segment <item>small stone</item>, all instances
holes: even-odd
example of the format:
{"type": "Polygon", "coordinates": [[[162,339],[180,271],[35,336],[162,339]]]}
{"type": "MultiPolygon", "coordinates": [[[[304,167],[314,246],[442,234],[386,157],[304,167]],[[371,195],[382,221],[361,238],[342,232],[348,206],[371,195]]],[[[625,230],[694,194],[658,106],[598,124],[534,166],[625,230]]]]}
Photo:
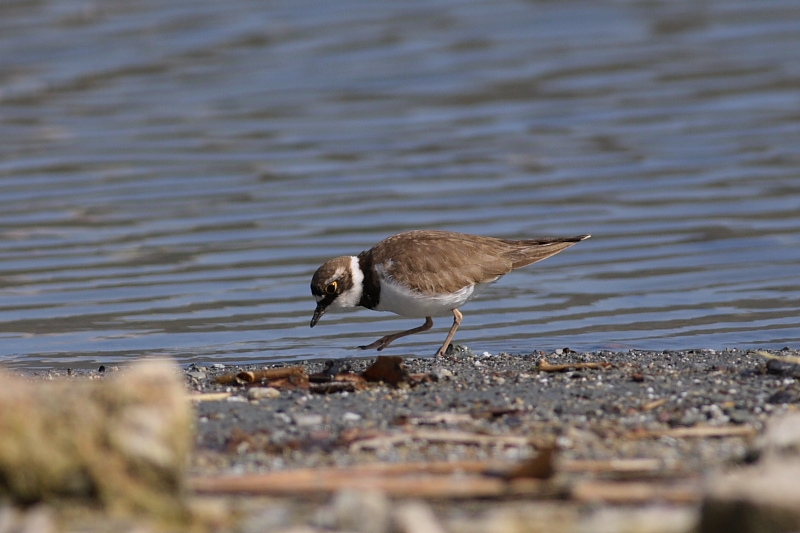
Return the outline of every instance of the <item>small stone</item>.
{"type": "Polygon", "coordinates": [[[733,409],[729,414],[730,421],[736,424],[744,424],[753,421],[754,417],[750,412],[745,409],[733,409]]]}
{"type": "Polygon", "coordinates": [[[241,396],[237,396],[233,395],[235,396],[230,396],[226,398],[226,401],[231,403],[244,402],[249,401],[245,398],[241,396]]]}
{"type": "Polygon", "coordinates": [[[324,421],[324,416],[317,414],[304,414],[300,415],[296,415],[292,418],[295,425],[304,427],[311,426],[321,425],[324,421]]]}
{"type": "Polygon", "coordinates": [[[17,520],[17,511],[9,504],[5,502],[0,503],[0,533],[7,533],[15,530],[13,528],[17,520]]]}
{"type": "Polygon", "coordinates": [[[698,530],[702,533],[711,533],[736,531],[740,533],[785,532],[800,530],[800,488],[796,482],[800,477],[800,461],[796,460],[779,460],[761,461],[754,466],[715,476],[710,481],[707,495],[702,507],[700,524],[698,530]]]}
{"type": "Polygon", "coordinates": [[[453,372],[448,369],[439,366],[432,368],[431,374],[435,377],[437,381],[442,381],[453,377],[453,372]]]}
{"type": "Polygon", "coordinates": [[[795,412],[776,418],[770,422],[765,432],[756,440],[756,446],[766,454],[775,455],[785,455],[800,456],[800,413],[795,412]]]}
{"type": "Polygon", "coordinates": [[[445,533],[445,530],[438,521],[433,511],[428,504],[417,501],[415,502],[410,502],[399,505],[393,512],[394,523],[395,525],[394,530],[400,533],[445,533]]]}
{"type": "Polygon", "coordinates": [[[353,422],[361,420],[361,415],[351,412],[345,412],[342,417],[342,420],[346,422],[353,422]]]}
{"type": "Polygon", "coordinates": [[[292,422],[292,418],[287,414],[283,412],[276,412],[275,414],[275,418],[279,420],[285,424],[291,424],[292,422]]]}
{"type": "Polygon", "coordinates": [[[800,365],[776,359],[769,359],[766,364],[766,369],[768,374],[784,376],[795,378],[800,378],[800,365]]]}
{"type": "Polygon", "coordinates": [[[29,509],[22,515],[17,528],[12,530],[21,533],[56,533],[58,532],[53,511],[49,508],[43,505],[38,505],[29,509]]]}
{"type": "Polygon", "coordinates": [[[225,365],[223,364],[217,363],[210,365],[215,369],[224,369],[225,367],[225,365]]]}
{"type": "Polygon", "coordinates": [[[208,375],[204,372],[198,371],[192,371],[187,373],[188,376],[195,379],[200,380],[204,380],[207,376],[208,375]]]}
{"type": "Polygon", "coordinates": [[[460,358],[475,357],[476,354],[468,347],[464,345],[450,344],[446,350],[445,354],[453,357],[460,358]]]}
{"type": "MultiPolygon", "coordinates": [[[[599,533],[595,528],[579,529],[579,511],[572,507],[550,503],[528,504],[513,503],[509,505],[492,506],[485,512],[478,516],[456,518],[448,521],[448,531],[462,531],[474,533],[483,533],[487,532],[498,533],[563,532],[571,532],[582,533],[586,532],[599,533]]],[[[626,531],[637,531],[630,529],[626,531]]]]}
{"type": "Polygon", "coordinates": [[[506,416],[503,420],[506,425],[511,428],[517,428],[521,426],[523,422],[522,419],[517,416],[506,416]]]}
{"type": "Polygon", "coordinates": [[[329,529],[333,529],[363,533],[387,533],[390,529],[390,502],[383,492],[375,490],[368,491],[348,490],[342,490],[335,494],[330,504],[317,511],[313,519],[315,525],[329,529]]]}
{"type": "Polygon", "coordinates": [[[248,390],[248,397],[250,400],[273,399],[279,398],[281,394],[279,390],[271,387],[253,387],[248,390]]]}
{"type": "Polygon", "coordinates": [[[261,533],[271,531],[289,531],[292,519],[290,511],[287,506],[274,504],[245,517],[238,530],[242,533],[261,533]]]}
{"type": "Polygon", "coordinates": [[[773,394],[767,399],[767,403],[775,405],[787,404],[794,403],[795,399],[795,395],[791,392],[787,390],[779,390],[773,394]]]}
{"type": "Polygon", "coordinates": [[[685,413],[679,418],[673,418],[670,422],[673,427],[691,427],[696,425],[704,419],[700,413],[690,411],[685,413]]]}
{"type": "Polygon", "coordinates": [[[698,518],[698,511],[690,506],[670,506],[655,504],[639,508],[602,506],[598,507],[582,515],[579,527],[573,530],[582,533],[611,533],[624,532],[649,533],[673,533],[694,531],[698,518]]]}

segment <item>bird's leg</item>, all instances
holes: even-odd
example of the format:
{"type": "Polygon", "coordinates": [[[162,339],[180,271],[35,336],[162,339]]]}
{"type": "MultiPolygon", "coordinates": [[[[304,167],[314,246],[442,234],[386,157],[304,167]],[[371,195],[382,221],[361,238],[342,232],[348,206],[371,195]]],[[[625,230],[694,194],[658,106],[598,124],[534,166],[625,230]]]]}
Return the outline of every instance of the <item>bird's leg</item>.
{"type": "Polygon", "coordinates": [[[454,317],[453,324],[441,348],[436,352],[436,357],[445,357],[445,353],[459,326],[462,320],[463,316],[457,308],[452,310],[454,317]]]}
{"type": "Polygon", "coordinates": [[[426,331],[432,327],[433,323],[432,317],[426,317],[426,321],[423,325],[404,331],[382,337],[369,345],[362,346],[358,347],[365,350],[370,349],[376,349],[379,351],[383,350],[383,349],[396,339],[416,333],[426,331]]]}

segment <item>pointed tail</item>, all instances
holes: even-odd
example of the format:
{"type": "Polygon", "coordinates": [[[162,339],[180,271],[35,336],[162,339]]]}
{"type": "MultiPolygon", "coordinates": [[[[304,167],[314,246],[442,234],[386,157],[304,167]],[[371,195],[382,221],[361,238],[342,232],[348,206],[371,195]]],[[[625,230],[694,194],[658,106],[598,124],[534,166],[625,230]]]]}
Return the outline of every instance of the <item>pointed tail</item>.
{"type": "Polygon", "coordinates": [[[592,236],[587,234],[574,237],[564,238],[551,238],[527,240],[507,241],[510,244],[514,245],[515,249],[507,256],[512,260],[512,268],[516,269],[541,261],[558,253],[578,243],[591,237],[592,236]]]}

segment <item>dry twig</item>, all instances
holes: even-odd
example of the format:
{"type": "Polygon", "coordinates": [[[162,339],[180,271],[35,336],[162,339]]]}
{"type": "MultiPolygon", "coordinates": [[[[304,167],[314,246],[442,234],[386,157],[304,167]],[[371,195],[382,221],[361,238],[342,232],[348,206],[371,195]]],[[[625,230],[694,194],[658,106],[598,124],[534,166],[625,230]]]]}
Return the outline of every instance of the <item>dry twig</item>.
{"type": "Polygon", "coordinates": [[[590,480],[581,482],[572,488],[572,499],[583,502],[600,502],[619,504],[643,503],[657,501],[682,504],[699,502],[703,497],[702,483],[692,480],[677,483],[628,482],[590,480]]]}
{"type": "Polygon", "coordinates": [[[552,364],[548,363],[545,359],[541,359],[537,365],[536,370],[544,372],[564,372],[572,370],[574,371],[588,369],[594,370],[595,369],[606,369],[612,367],[611,363],[605,362],[590,362],[578,363],[552,364]]]}
{"type": "Polygon", "coordinates": [[[800,357],[796,356],[788,355],[775,355],[768,352],[761,350],[757,350],[756,354],[767,359],[771,359],[779,361],[790,364],[800,365],[800,357]]]}
{"type": "Polygon", "coordinates": [[[647,430],[641,429],[633,431],[627,435],[628,438],[637,439],[642,439],[666,437],[679,438],[698,438],[721,437],[751,437],[757,435],[757,430],[751,426],[696,426],[692,427],[683,427],[658,430],[647,430]]]}

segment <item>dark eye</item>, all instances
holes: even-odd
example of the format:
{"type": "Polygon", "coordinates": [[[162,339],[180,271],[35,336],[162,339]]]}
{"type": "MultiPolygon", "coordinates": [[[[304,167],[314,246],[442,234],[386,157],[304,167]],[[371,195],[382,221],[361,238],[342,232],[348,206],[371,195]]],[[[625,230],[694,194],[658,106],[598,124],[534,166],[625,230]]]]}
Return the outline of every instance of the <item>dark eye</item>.
{"type": "Polygon", "coordinates": [[[327,285],[325,289],[326,293],[331,295],[336,293],[337,287],[338,285],[336,281],[333,281],[333,282],[327,285]]]}

